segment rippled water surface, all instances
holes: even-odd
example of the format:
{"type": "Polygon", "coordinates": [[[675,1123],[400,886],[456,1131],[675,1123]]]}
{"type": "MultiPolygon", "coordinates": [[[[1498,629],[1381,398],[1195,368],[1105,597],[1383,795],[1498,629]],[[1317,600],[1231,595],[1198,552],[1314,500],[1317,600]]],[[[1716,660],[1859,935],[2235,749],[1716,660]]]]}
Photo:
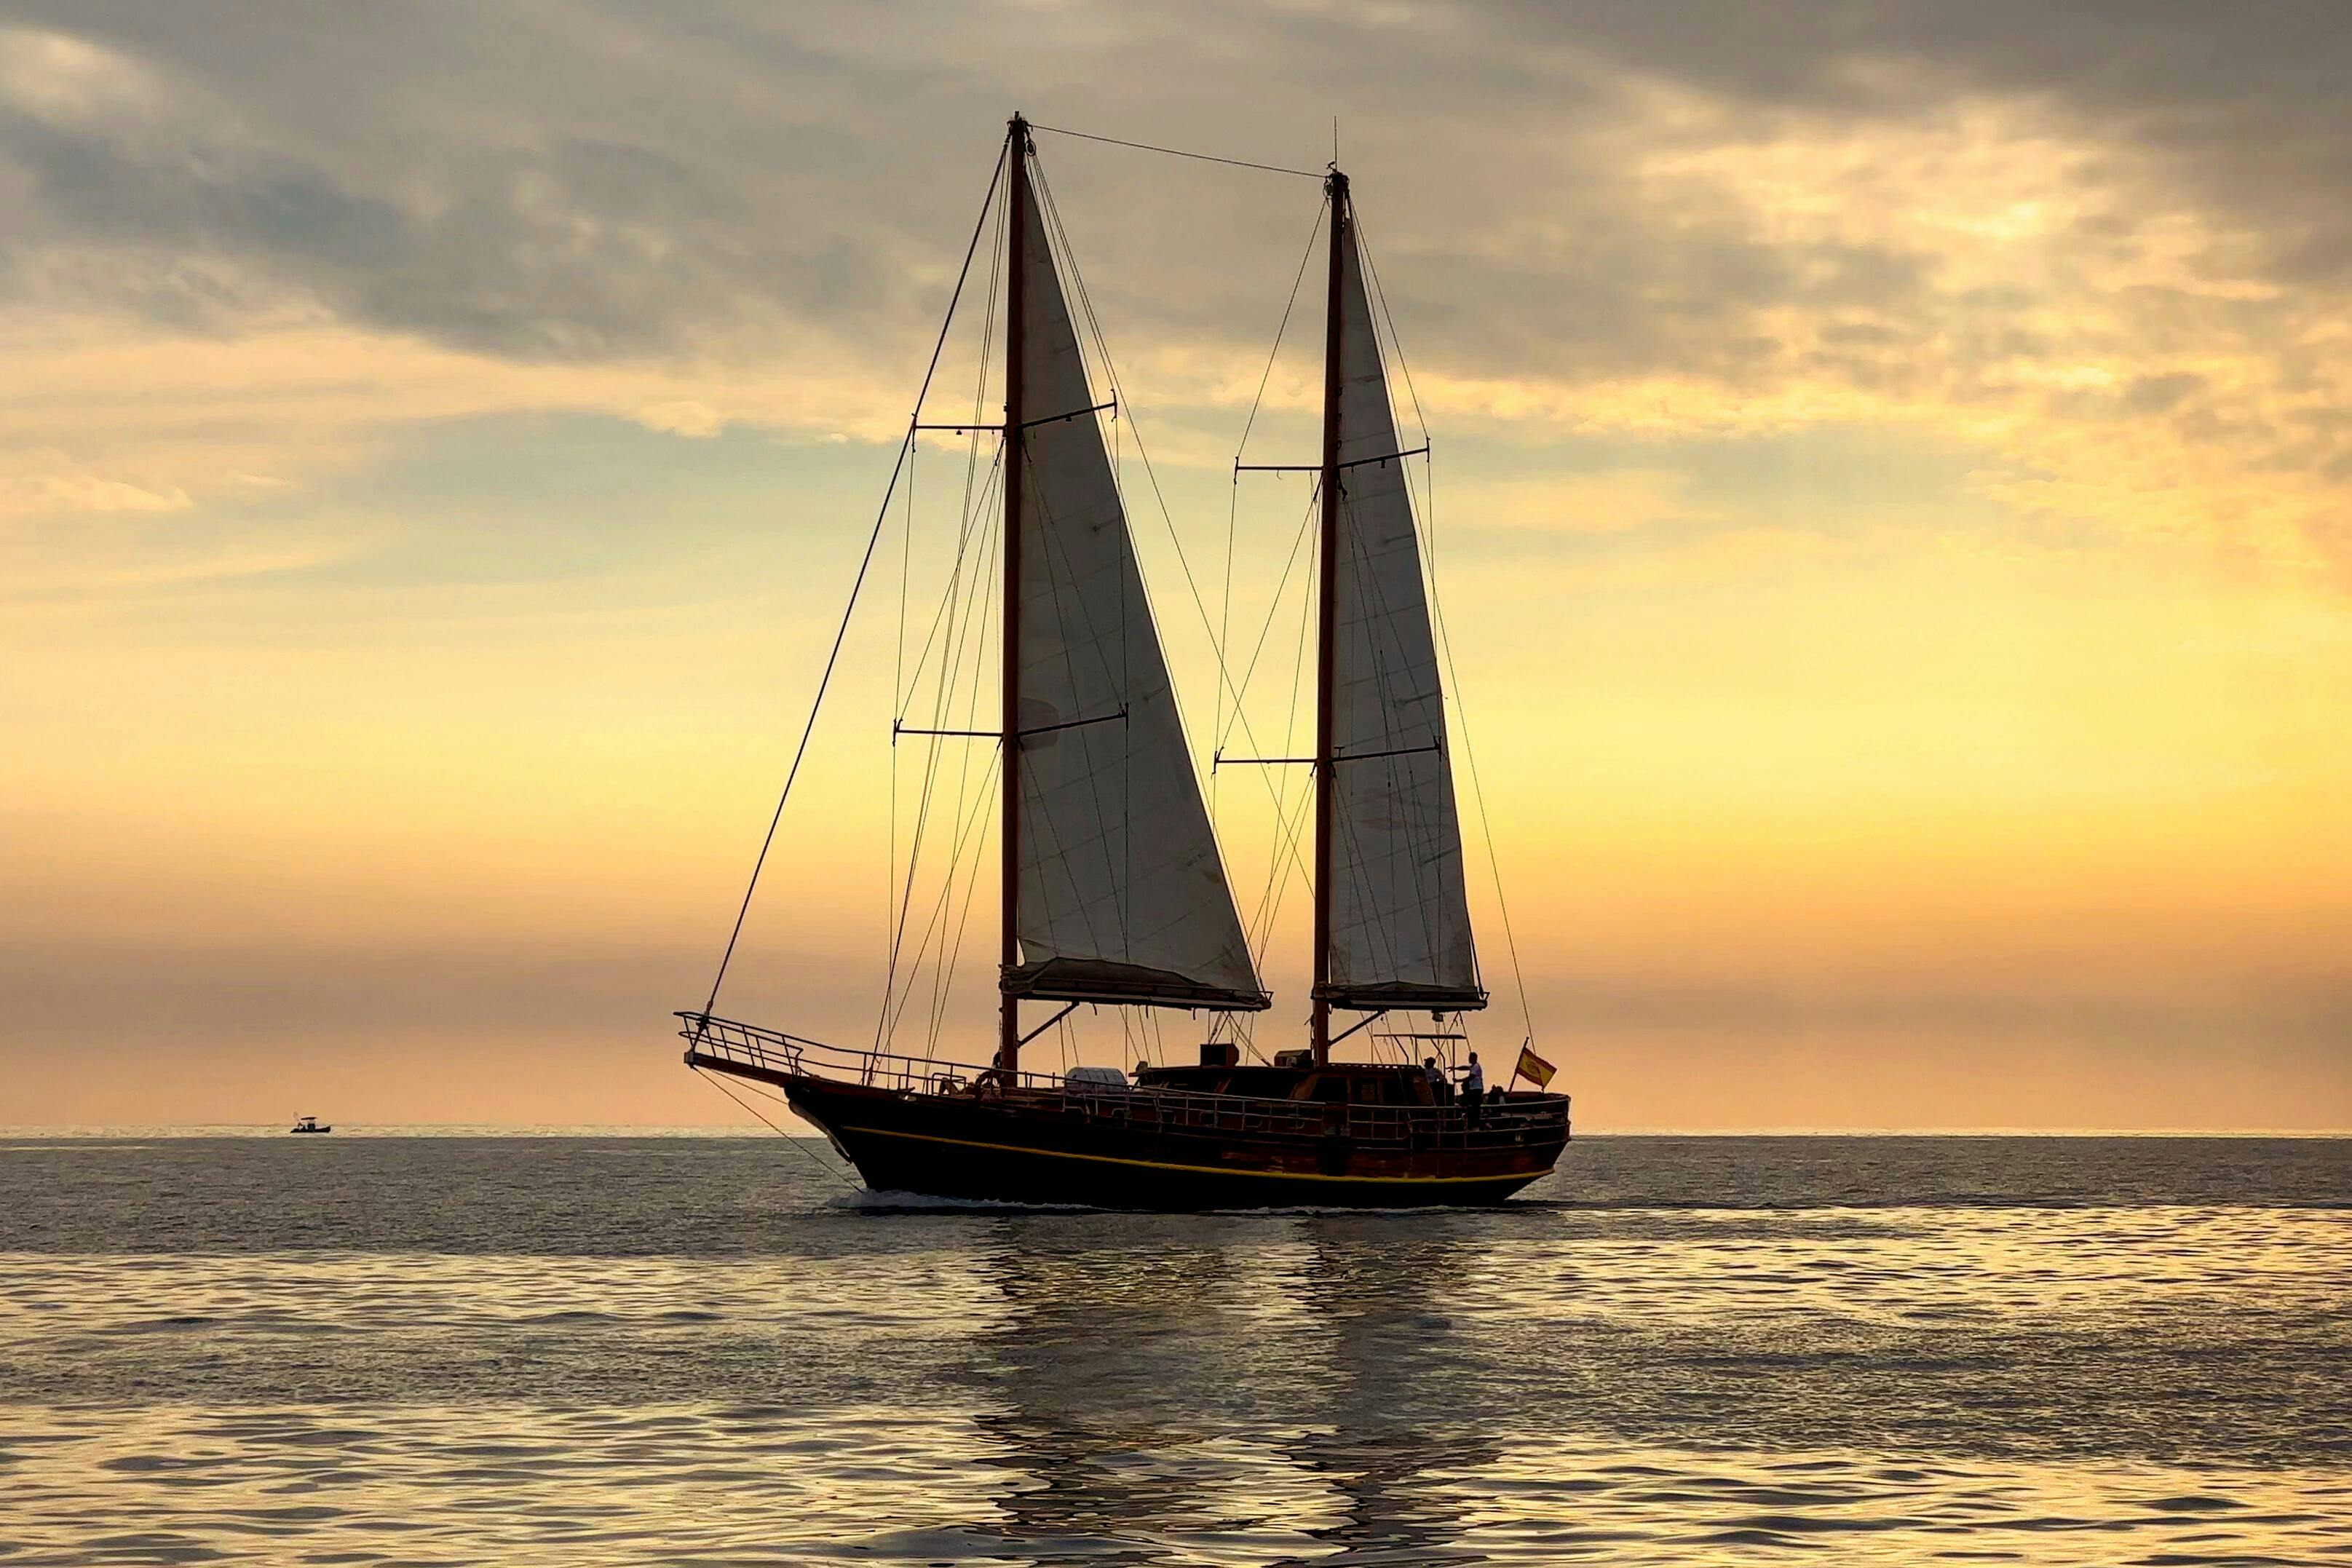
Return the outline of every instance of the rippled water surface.
{"type": "Polygon", "coordinates": [[[851,1196],[822,1144],[712,1138],[336,1138],[0,1140],[0,1563],[2352,1563],[2352,1142],[2177,1139],[1586,1139],[1572,1145],[1559,1174],[1500,1212],[1150,1216],[928,1206],[851,1196]]]}

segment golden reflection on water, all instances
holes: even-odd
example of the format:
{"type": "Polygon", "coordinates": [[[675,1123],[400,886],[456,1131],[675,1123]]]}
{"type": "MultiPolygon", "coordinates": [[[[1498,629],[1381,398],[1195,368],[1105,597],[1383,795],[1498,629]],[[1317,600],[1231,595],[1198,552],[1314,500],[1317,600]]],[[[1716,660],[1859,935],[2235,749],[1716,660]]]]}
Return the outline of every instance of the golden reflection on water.
{"type": "MultiPolygon", "coordinates": [[[[307,1252],[16,1250],[0,1257],[0,1562],[270,1561],[1230,1563],[1749,1563],[1782,1558],[1904,1565],[1949,1557],[2046,1564],[2338,1560],[2352,1556],[2351,1209],[2196,1205],[1885,1209],[1526,1209],[1498,1214],[1156,1216],[951,1211],[876,1215],[771,1184],[739,1245],[701,1256],[341,1248],[307,1252]]],[[[604,1176],[613,1243],[660,1224],[666,1194],[604,1176]]]]}

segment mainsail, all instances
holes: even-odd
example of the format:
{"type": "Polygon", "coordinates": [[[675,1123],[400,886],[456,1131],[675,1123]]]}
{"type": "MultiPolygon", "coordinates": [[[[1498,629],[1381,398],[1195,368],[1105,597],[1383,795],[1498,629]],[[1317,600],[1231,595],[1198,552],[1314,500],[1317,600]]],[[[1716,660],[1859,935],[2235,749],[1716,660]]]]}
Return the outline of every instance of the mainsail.
{"type": "MultiPolygon", "coordinates": [[[[1255,1010],[1270,1004],[1255,973],[1188,751],[1069,311],[1035,202],[1024,199],[1023,320],[1019,322],[1025,416],[1015,451],[1021,463],[1017,708],[1018,872],[1014,913],[1021,957],[1001,978],[1006,994],[1029,998],[1255,1010]]],[[[1015,157],[1014,179],[1027,181],[1025,160],[1015,157]]]]}
{"type": "Polygon", "coordinates": [[[1412,1006],[1451,1011],[1484,1006],[1465,894],[1460,831],[1451,773],[1442,690],[1410,495],[1353,226],[1339,225],[1340,386],[1338,405],[1338,491],[1332,673],[1330,928],[1328,974],[1317,995],[1332,1005],[1354,1008],[1412,1006]]]}

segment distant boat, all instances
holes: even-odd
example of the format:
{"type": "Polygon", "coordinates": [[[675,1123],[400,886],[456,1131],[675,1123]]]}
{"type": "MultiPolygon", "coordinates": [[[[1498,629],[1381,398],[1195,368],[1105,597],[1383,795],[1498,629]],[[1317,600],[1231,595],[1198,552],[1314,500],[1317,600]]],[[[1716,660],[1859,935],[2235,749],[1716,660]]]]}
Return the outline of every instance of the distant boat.
{"type": "Polygon", "coordinates": [[[984,1067],[833,1046],[698,1010],[680,1014],[689,1067],[774,1086],[853,1163],[872,1189],[1158,1209],[1310,1203],[1392,1206],[1496,1203],[1552,1171],[1570,1136],[1570,1100],[1543,1089],[1552,1069],[1529,1049],[1519,1061],[1538,1089],[1456,1098],[1438,1070],[1412,1061],[1425,1041],[1462,1042],[1461,1017],[1486,1005],[1473,942],[1438,663],[1412,500],[1396,430],[1345,175],[1332,168],[1321,463],[1315,754],[1253,761],[1314,767],[1313,970],[1307,1044],[1244,1066],[1236,1041],[1211,1037],[1195,1064],[1030,1073],[1022,1047],[1079,1005],[1250,1014],[1268,1006],[1186,745],[1098,416],[1111,405],[1091,387],[1031,173],[1030,126],[1016,117],[1007,139],[1004,394],[1002,441],[1002,721],[989,731],[895,730],[997,742],[1003,901],[996,1052],[984,1067]],[[1331,1048],[1391,1011],[1434,1014],[1437,1029],[1370,1037],[1402,1060],[1340,1062],[1331,1048]],[[1023,1004],[1059,1004],[1059,1011],[1029,1024],[1023,1004]]]}
{"type": "Polygon", "coordinates": [[[289,1131],[296,1134],[324,1134],[333,1131],[331,1125],[321,1125],[315,1116],[306,1115],[299,1118],[298,1121],[289,1131]]]}

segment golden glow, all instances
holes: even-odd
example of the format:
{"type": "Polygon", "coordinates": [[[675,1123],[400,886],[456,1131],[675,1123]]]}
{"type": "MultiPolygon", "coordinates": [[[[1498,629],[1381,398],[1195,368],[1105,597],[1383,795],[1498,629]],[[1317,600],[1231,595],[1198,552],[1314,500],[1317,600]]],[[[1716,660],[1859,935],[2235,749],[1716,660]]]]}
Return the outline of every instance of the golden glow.
{"type": "MultiPolygon", "coordinates": [[[[1454,191],[1412,163],[1359,173],[1433,436],[1439,574],[1538,1034],[1587,1125],[2352,1125],[2352,531],[2331,436],[2352,423],[2347,299],[2268,272],[2264,247],[2147,153],[2038,97],[1927,99],[1907,121],[1822,107],[1760,118],[1687,87],[1633,76],[1607,127],[1578,132],[1589,185],[1454,191]],[[1712,247],[1785,263],[1785,275],[1686,286],[1704,326],[1628,347],[1571,309],[1611,260],[1591,240],[1594,201],[1632,223],[1664,276],[1712,247]],[[1433,277],[1479,279],[1441,313],[1433,277]]],[[[76,294],[89,258],[46,252],[0,324],[0,910],[10,1121],[524,1120],[690,1121],[735,1114],[677,1068],[663,1018],[700,1000],[826,644],[944,283],[929,235],[895,247],[886,340],[749,291],[727,327],[570,358],[503,353],[389,326],[215,258],[182,258],[173,284],[238,302],[202,331],[76,294]]],[[[887,907],[888,610],[861,627],[747,935],[739,1006],[811,1034],[870,1033],[887,907]]],[[[1237,435],[1265,352],[1105,291],[1114,346],[1213,614],[1237,435]]],[[[226,111],[167,71],[100,43],[18,30],[0,37],[0,98],[60,134],[120,121],[158,138],[226,111]]],[[[1214,679],[1182,569],[1140,502],[1139,527],[1199,751],[1211,749],[1214,679]]],[[[1244,489],[1234,624],[1255,632],[1305,491],[1244,489]]],[[[1263,786],[1225,773],[1218,809],[1246,914],[1264,887],[1275,829],[1263,786]]],[[[1276,368],[1255,444],[1304,450],[1319,390],[1312,331],[1276,368]]],[[[1144,275],[1161,257],[1081,212],[1128,194],[1074,173],[1062,196],[1091,270],[1144,275]]],[[[1472,811],[1494,1050],[1516,1047],[1517,994],[1472,811]]],[[[1305,895],[1291,887],[1269,956],[1267,1038],[1297,1022],[1305,895]]],[[[986,966],[974,939],[949,1044],[970,1050],[985,1032],[986,966]]],[[[935,531],[960,458],[931,455],[918,501],[935,531]]],[[[1279,735],[1288,670],[1251,694],[1259,738],[1279,735]]],[[[1243,251],[1262,312],[1292,258],[1243,251]]]]}

